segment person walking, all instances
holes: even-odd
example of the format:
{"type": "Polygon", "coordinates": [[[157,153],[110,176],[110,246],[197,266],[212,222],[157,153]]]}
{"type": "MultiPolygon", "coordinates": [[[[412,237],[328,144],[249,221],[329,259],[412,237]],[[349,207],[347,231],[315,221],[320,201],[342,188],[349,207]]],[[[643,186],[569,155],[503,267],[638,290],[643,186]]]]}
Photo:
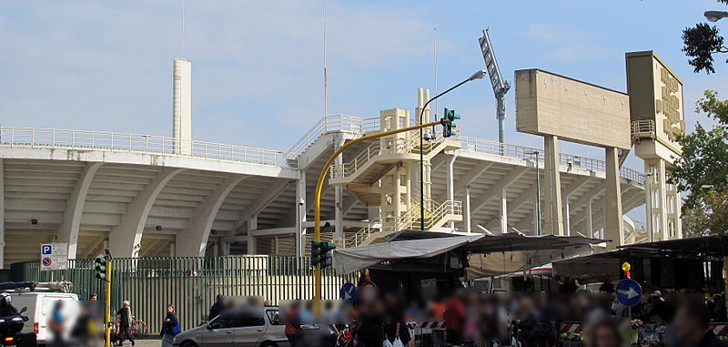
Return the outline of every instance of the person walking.
{"type": "Polygon", "coordinates": [[[224,298],[222,294],[218,294],[216,297],[216,301],[215,302],[211,307],[209,311],[208,317],[208,321],[210,321],[219,315],[224,309],[225,308],[223,300],[224,298]]]}
{"type": "Polygon", "coordinates": [[[132,317],[130,309],[130,301],[124,301],[121,309],[117,311],[117,314],[119,321],[118,327],[119,345],[123,345],[123,342],[125,339],[130,341],[132,346],[136,345],[134,337],[130,331],[131,321],[132,317]]]}
{"type": "Polygon", "coordinates": [[[181,328],[179,320],[177,314],[176,314],[174,305],[170,304],[167,306],[167,310],[165,319],[163,323],[162,336],[162,340],[161,347],[173,347],[174,336],[181,332],[181,328]]]}
{"type": "Polygon", "coordinates": [[[56,347],[63,347],[67,346],[64,338],[65,326],[65,318],[62,313],[64,305],[64,302],[61,300],[57,300],[54,305],[51,315],[49,324],[50,330],[52,334],[52,342],[49,346],[56,347]]]}
{"type": "Polygon", "coordinates": [[[301,332],[301,326],[299,315],[300,302],[297,299],[290,307],[286,315],[285,320],[285,328],[284,332],[286,336],[291,347],[297,347],[301,332]]]}

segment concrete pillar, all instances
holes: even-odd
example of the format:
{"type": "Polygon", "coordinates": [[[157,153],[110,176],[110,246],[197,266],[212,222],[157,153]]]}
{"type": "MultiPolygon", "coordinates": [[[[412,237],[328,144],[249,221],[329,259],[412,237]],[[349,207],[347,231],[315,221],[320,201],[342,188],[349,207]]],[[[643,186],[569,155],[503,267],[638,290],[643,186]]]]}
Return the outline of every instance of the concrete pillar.
{"type": "Polygon", "coordinates": [[[644,178],[645,192],[645,210],[646,230],[648,234],[649,240],[651,242],[655,241],[655,238],[653,222],[653,197],[654,195],[652,189],[654,178],[654,176],[650,167],[646,162],[645,164],[645,169],[647,173],[644,178]]]}
{"type": "Polygon", "coordinates": [[[571,229],[570,221],[571,223],[570,212],[570,204],[568,198],[569,197],[565,197],[564,202],[564,223],[565,227],[564,229],[565,235],[570,236],[571,236],[571,232],[570,227],[571,229]]]}
{"type": "Polygon", "coordinates": [[[187,155],[191,154],[192,150],[191,121],[191,63],[183,58],[174,60],[173,81],[173,123],[174,153],[179,154],[187,155]]]}
{"type": "Polygon", "coordinates": [[[299,179],[298,179],[296,187],[296,218],[295,227],[297,232],[295,237],[296,251],[296,256],[300,257],[304,256],[304,251],[303,236],[305,233],[305,227],[307,206],[306,195],[307,197],[306,186],[306,174],[304,170],[301,170],[299,179]]]}
{"type": "MultiPolygon", "coordinates": [[[[454,163],[457,157],[456,155],[452,155],[448,163],[447,178],[447,183],[448,201],[454,201],[455,199],[454,195],[455,193],[454,170],[454,163]]],[[[455,222],[451,221],[449,224],[451,230],[455,231],[455,222]]]]}
{"type": "Polygon", "coordinates": [[[587,235],[588,237],[593,238],[593,215],[592,204],[592,200],[590,197],[587,202],[587,235]]]}
{"type": "Polygon", "coordinates": [[[471,226],[472,228],[471,221],[471,197],[470,192],[471,186],[467,185],[465,190],[466,194],[465,205],[465,219],[464,221],[466,226],[466,230],[467,234],[472,232],[471,226]]]}
{"type": "Polygon", "coordinates": [[[544,234],[564,235],[563,220],[563,212],[561,192],[560,169],[560,155],[558,147],[558,137],[551,135],[546,135],[544,138],[544,152],[545,170],[543,191],[544,193],[544,211],[543,215],[544,221],[544,234]]]}
{"type": "Polygon", "coordinates": [[[683,238],[682,222],[681,215],[682,202],[681,199],[681,195],[679,190],[677,190],[677,187],[673,186],[673,188],[675,191],[675,212],[676,230],[678,240],[683,238]]]}
{"type": "MultiPolygon", "coordinates": [[[[341,245],[343,241],[343,186],[339,185],[334,187],[335,191],[335,207],[334,220],[335,218],[334,227],[335,227],[334,234],[334,242],[341,245]]],[[[335,136],[334,151],[338,150],[345,143],[341,135],[335,136]]],[[[335,160],[335,166],[341,167],[343,160],[343,155],[339,155],[335,160]]]]}
{"type": "Polygon", "coordinates": [[[500,193],[500,227],[501,233],[507,233],[509,229],[508,228],[508,220],[507,197],[507,187],[503,187],[500,193]]]}
{"type": "Polygon", "coordinates": [[[76,259],[77,256],[78,238],[81,219],[85,204],[87,195],[94,177],[96,173],[103,163],[88,163],[85,168],[81,176],[75,186],[67,202],[65,211],[63,217],[63,221],[57,232],[57,238],[58,242],[68,243],[68,259],[76,259]]]}
{"type": "Polygon", "coordinates": [[[606,157],[605,204],[605,209],[604,238],[613,240],[607,244],[607,250],[612,250],[623,244],[623,219],[621,193],[621,179],[619,165],[618,152],[616,148],[608,147],[605,150],[606,157]]]}
{"type": "Polygon", "coordinates": [[[659,206],[660,212],[658,223],[659,223],[661,235],[661,240],[668,240],[669,238],[667,223],[667,193],[666,170],[666,164],[664,160],[657,160],[657,178],[659,206]]]}
{"type": "Polygon", "coordinates": [[[253,231],[257,230],[257,214],[248,219],[247,226],[247,254],[256,254],[256,240],[253,234],[253,231]]]}
{"type": "Polygon", "coordinates": [[[193,257],[204,257],[213,223],[221,206],[231,191],[239,184],[249,177],[243,176],[233,176],[228,178],[214,191],[201,202],[196,207],[193,212],[187,223],[187,229],[178,233],[176,239],[176,256],[193,257]]]}
{"type": "Polygon", "coordinates": [[[230,256],[231,253],[230,248],[230,242],[228,241],[224,241],[221,243],[222,249],[222,255],[225,256],[230,256]]]}
{"type": "Polygon", "coordinates": [[[109,236],[111,251],[113,256],[118,258],[131,257],[135,258],[138,257],[145,225],[149,213],[157,197],[162,190],[171,179],[185,169],[164,168],[152,182],[147,185],[143,191],[139,193],[132,202],[128,204],[126,212],[122,217],[119,225],[113,228],[109,236]]]}

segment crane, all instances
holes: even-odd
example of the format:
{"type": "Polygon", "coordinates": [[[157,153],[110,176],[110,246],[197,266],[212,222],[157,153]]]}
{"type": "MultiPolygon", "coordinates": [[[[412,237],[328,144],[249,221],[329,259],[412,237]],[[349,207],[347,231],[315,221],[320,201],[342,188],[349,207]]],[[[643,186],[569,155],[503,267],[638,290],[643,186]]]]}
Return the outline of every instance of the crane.
{"type": "Polygon", "coordinates": [[[503,144],[504,140],[504,122],[506,114],[505,103],[505,94],[509,91],[511,86],[508,81],[504,81],[495,55],[493,50],[491,41],[489,36],[488,29],[484,29],[482,38],[479,38],[479,42],[483,56],[497,102],[497,117],[499,126],[498,141],[503,144]]]}

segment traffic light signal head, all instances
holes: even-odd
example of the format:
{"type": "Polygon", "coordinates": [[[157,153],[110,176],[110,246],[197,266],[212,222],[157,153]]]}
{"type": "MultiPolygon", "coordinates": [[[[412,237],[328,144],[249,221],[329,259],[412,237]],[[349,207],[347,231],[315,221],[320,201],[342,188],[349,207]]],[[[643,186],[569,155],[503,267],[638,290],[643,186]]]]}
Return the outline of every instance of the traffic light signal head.
{"type": "Polygon", "coordinates": [[[443,126],[443,137],[449,137],[455,135],[454,127],[456,129],[456,125],[453,121],[457,119],[461,119],[461,116],[454,111],[456,110],[452,110],[445,107],[444,112],[444,118],[440,121],[443,126]]]}
{"type": "Polygon", "coordinates": [[[101,280],[106,281],[107,281],[109,277],[108,274],[108,264],[109,260],[107,256],[100,256],[94,260],[94,264],[93,267],[96,272],[97,272],[95,277],[101,280]]]}
{"type": "Polygon", "coordinates": [[[327,267],[332,266],[332,255],[330,252],[336,248],[336,244],[331,242],[316,241],[312,241],[311,258],[311,262],[312,266],[317,266],[315,265],[320,264],[322,269],[327,267]]]}

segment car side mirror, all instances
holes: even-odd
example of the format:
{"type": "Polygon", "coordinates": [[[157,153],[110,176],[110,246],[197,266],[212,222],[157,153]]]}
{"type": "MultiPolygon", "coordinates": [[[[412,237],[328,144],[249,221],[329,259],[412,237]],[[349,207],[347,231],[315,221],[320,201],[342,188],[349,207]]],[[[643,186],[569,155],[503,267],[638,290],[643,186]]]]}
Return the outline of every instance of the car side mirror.
{"type": "Polygon", "coordinates": [[[23,313],[27,311],[29,309],[26,307],[28,306],[24,307],[18,312],[22,314],[23,313]]]}

